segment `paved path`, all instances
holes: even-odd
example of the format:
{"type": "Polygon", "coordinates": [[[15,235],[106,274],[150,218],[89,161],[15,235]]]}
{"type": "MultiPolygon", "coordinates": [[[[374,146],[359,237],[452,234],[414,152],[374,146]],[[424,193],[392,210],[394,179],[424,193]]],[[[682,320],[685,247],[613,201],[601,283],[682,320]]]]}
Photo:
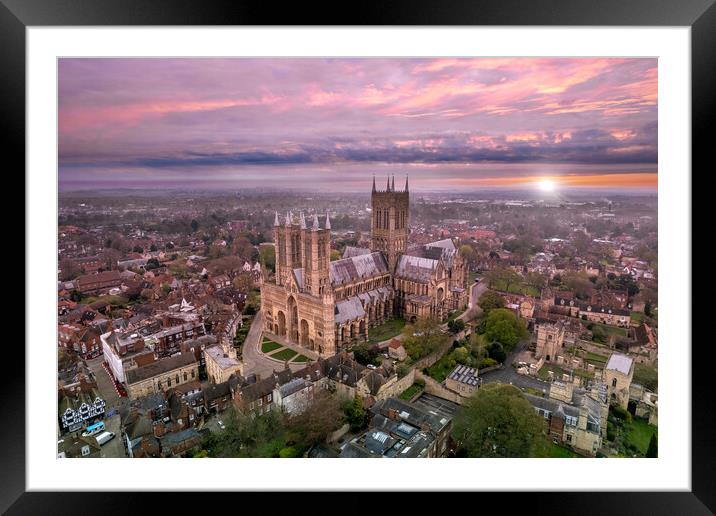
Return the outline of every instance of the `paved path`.
{"type": "Polygon", "coordinates": [[[550,383],[533,376],[518,374],[511,364],[514,362],[516,356],[527,348],[530,341],[526,340],[519,343],[515,347],[508,355],[502,368],[479,375],[483,383],[492,383],[497,382],[514,385],[523,389],[528,388],[532,388],[537,389],[545,393],[549,393],[550,383]]]}
{"type": "MultiPolygon", "coordinates": [[[[261,350],[263,321],[262,312],[258,311],[253,320],[242,349],[242,359],[244,363],[244,374],[247,375],[254,373],[264,378],[272,374],[274,370],[279,371],[284,369],[284,362],[271,359],[266,356],[261,350]]],[[[308,363],[305,362],[301,363],[289,363],[290,370],[296,371],[305,367],[308,363]]],[[[316,354],[293,346],[287,346],[311,358],[317,356],[316,354]]]]}

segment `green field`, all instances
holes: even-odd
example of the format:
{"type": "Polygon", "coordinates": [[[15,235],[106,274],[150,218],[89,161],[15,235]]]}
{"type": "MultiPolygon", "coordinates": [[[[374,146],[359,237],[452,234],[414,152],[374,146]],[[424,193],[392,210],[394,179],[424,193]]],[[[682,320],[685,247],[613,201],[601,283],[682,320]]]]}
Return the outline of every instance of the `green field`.
{"type": "Polygon", "coordinates": [[[381,342],[400,334],[405,324],[404,319],[393,319],[373,328],[368,328],[368,334],[369,338],[368,343],[373,344],[381,342]]]}
{"type": "Polygon", "coordinates": [[[424,388],[422,386],[414,383],[408,388],[399,395],[399,398],[408,401],[419,392],[424,388]]]}
{"type": "Polygon", "coordinates": [[[307,357],[303,355],[299,355],[293,359],[292,362],[295,363],[304,363],[310,361],[310,358],[307,357]]]}
{"type": "Polygon", "coordinates": [[[267,353],[269,353],[283,347],[281,344],[276,343],[276,342],[264,339],[262,343],[262,352],[267,353]]]}
{"type": "Polygon", "coordinates": [[[283,361],[290,360],[295,357],[298,353],[288,348],[285,348],[281,350],[270,355],[270,357],[274,359],[283,361]]]}

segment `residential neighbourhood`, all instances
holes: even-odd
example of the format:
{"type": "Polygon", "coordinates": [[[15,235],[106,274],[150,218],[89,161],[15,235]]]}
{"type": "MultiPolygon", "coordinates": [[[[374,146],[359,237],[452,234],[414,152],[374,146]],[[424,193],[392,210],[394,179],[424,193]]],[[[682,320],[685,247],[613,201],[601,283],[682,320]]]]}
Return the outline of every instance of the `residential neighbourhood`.
{"type": "MultiPolygon", "coordinates": [[[[61,198],[58,295],[58,457],[146,457],[251,455],[322,457],[460,457],[472,453],[457,432],[483,389],[499,386],[515,388],[536,417],[548,447],[539,456],[601,457],[644,456],[658,422],[658,324],[655,204],[633,202],[584,201],[553,205],[538,201],[511,202],[434,196],[411,199],[406,186],[394,193],[406,196],[405,215],[410,230],[384,233],[377,209],[393,191],[393,177],[384,191],[375,187],[367,203],[345,200],[324,213],[304,214],[302,196],[297,195],[287,217],[270,211],[272,193],[264,201],[245,198],[232,214],[229,204],[205,218],[168,196],[143,205],[133,198],[131,210],[147,212],[132,223],[96,225],[91,193],[61,198]],[[268,417],[278,428],[274,448],[226,451],[221,436],[257,424],[254,419],[268,417]],[[289,263],[286,234],[293,231],[326,261],[289,263]],[[305,417],[320,409],[325,416],[306,439],[305,417]],[[465,218],[436,218],[432,206],[447,206],[465,218]],[[101,421],[113,438],[99,445],[100,430],[86,431],[101,421]],[[172,212],[179,221],[195,216],[184,226],[170,227],[165,216],[172,212]],[[405,241],[402,249],[389,244],[391,238],[405,241]]],[[[384,207],[392,222],[393,204],[384,207]]],[[[224,198],[210,198],[220,207],[224,198]]]]}

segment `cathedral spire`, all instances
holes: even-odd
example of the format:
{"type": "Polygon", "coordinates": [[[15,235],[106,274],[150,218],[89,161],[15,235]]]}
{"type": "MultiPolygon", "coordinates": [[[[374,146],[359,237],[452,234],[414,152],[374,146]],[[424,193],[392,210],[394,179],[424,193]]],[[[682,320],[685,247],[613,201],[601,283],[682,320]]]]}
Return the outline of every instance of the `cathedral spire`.
{"type": "Polygon", "coordinates": [[[289,212],[286,213],[285,224],[286,226],[290,226],[291,224],[291,218],[289,214],[289,212]]]}
{"type": "Polygon", "coordinates": [[[376,186],[375,179],[375,175],[373,175],[373,179],[372,192],[376,192],[376,186]]]}
{"type": "Polygon", "coordinates": [[[302,211],[300,213],[300,228],[302,229],[306,229],[306,223],[304,215],[302,211]]]}
{"type": "Polygon", "coordinates": [[[325,229],[331,229],[330,221],[328,211],[326,214],[326,218],[325,229]]]}
{"type": "Polygon", "coordinates": [[[312,230],[320,230],[318,218],[317,214],[314,214],[312,230]]]}
{"type": "Polygon", "coordinates": [[[409,191],[408,186],[408,174],[406,173],[405,190],[405,192],[408,192],[409,191]]]}
{"type": "Polygon", "coordinates": [[[395,179],[393,174],[392,178],[392,182],[391,189],[393,191],[395,191],[395,179]]]}
{"type": "Polygon", "coordinates": [[[274,226],[278,226],[280,225],[278,213],[276,210],[275,215],[274,226]]]}
{"type": "Polygon", "coordinates": [[[390,191],[390,177],[388,176],[387,180],[387,184],[386,191],[390,191]]]}

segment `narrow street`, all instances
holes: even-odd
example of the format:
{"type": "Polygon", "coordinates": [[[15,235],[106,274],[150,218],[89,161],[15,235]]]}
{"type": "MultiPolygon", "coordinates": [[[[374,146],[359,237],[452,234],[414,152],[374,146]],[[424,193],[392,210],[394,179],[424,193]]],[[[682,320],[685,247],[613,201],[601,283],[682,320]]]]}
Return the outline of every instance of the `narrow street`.
{"type": "Polygon", "coordinates": [[[95,376],[100,395],[106,402],[104,423],[106,427],[105,430],[114,433],[115,437],[110,441],[102,446],[101,456],[105,458],[120,458],[127,457],[121,433],[121,419],[119,413],[119,409],[129,403],[127,397],[120,397],[115,389],[113,380],[109,376],[107,372],[102,366],[104,356],[100,356],[91,360],[87,360],[87,364],[92,372],[95,376]],[[110,418],[106,415],[114,413],[110,418]]]}

